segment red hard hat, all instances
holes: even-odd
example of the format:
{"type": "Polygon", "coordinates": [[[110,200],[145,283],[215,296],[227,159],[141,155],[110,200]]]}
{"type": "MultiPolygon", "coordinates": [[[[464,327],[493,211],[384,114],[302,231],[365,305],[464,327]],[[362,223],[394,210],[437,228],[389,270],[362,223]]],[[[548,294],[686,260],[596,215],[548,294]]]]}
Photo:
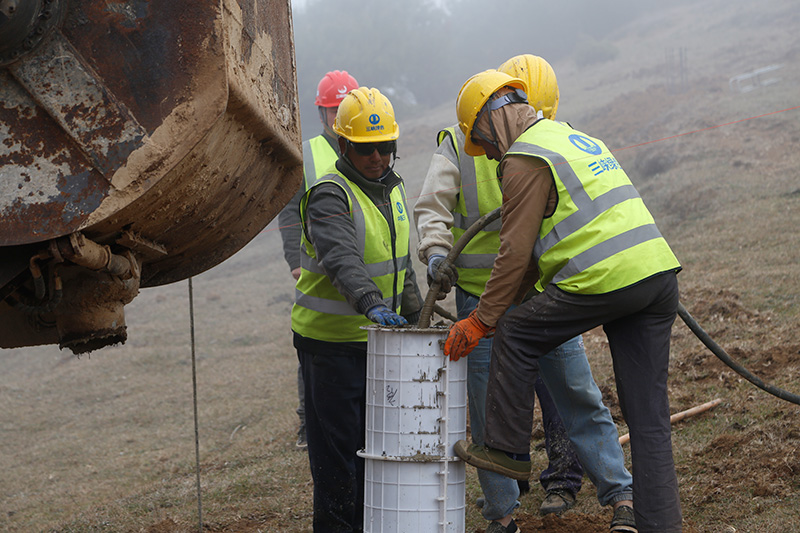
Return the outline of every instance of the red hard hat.
{"type": "Polygon", "coordinates": [[[359,87],[357,81],[349,74],[345,71],[336,70],[327,73],[319,82],[316,95],[315,105],[321,107],[338,107],[341,101],[350,91],[359,87]]]}

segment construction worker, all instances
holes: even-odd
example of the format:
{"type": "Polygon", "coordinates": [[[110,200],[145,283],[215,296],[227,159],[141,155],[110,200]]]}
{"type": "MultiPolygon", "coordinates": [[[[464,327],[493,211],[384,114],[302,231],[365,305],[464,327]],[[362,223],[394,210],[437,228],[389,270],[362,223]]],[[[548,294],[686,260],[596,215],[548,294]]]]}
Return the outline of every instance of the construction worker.
{"type": "Polygon", "coordinates": [[[361,87],[350,92],[340,104],[333,127],[341,155],[329,172],[314,184],[300,201],[303,229],[301,254],[302,268],[292,313],[292,330],[305,384],[306,425],[310,466],[314,484],[314,530],[327,532],[362,531],[363,522],[364,460],[355,453],[364,446],[367,331],[360,328],[373,322],[385,325],[401,325],[418,321],[422,303],[409,254],[409,221],[403,181],[392,169],[396,153],[399,130],[390,101],[376,89],[361,87]]]}
{"type": "MultiPolygon", "coordinates": [[[[451,269],[443,261],[455,242],[477,219],[502,205],[502,194],[496,173],[497,163],[482,155],[474,158],[464,153],[464,135],[456,125],[441,131],[438,137],[439,147],[434,155],[414,212],[419,236],[418,256],[428,267],[428,281],[440,280],[446,293],[455,284],[458,317],[463,320],[474,310],[489,278],[499,246],[499,221],[483,229],[468,243],[451,269]]],[[[624,456],[616,438],[616,428],[608,410],[602,403],[602,395],[593,380],[580,334],[561,345],[541,359],[542,376],[558,383],[560,374],[584,377],[586,382],[581,403],[593,406],[603,427],[581,449],[588,466],[588,474],[598,487],[597,496],[602,505],[631,505],[632,478],[624,466],[624,456]]],[[[535,389],[540,401],[549,466],[540,476],[540,482],[547,494],[540,507],[540,514],[560,514],[574,505],[575,496],[580,489],[583,471],[552,399],[541,377],[535,381],[535,389]]],[[[525,54],[510,59],[499,68],[523,79],[531,89],[530,103],[547,118],[554,119],[560,93],[553,68],[541,57],[525,54]]],[[[516,480],[481,468],[477,473],[483,493],[482,514],[490,523],[486,532],[518,532],[511,513],[519,506],[516,480]]],[[[468,358],[468,391],[472,442],[482,446],[485,421],[484,409],[492,341],[483,337],[468,358]]],[[[561,409],[571,407],[562,393],[561,409]]]]}
{"type": "MultiPolygon", "coordinates": [[[[278,219],[283,248],[284,256],[295,282],[299,279],[301,270],[300,261],[301,228],[299,208],[300,199],[313,183],[323,176],[339,157],[338,137],[332,129],[339,104],[350,91],[358,87],[357,80],[346,71],[335,70],[326,73],[318,83],[315,100],[323,130],[321,134],[303,142],[304,180],[301,187],[281,212],[278,219]]],[[[300,367],[298,363],[297,377],[298,405],[296,412],[299,418],[299,427],[297,432],[296,445],[297,449],[305,449],[307,445],[305,423],[304,386],[300,367]]]]}
{"type": "MultiPolygon", "coordinates": [[[[453,360],[468,355],[481,338],[495,331],[486,401],[485,447],[458,441],[454,451],[468,463],[522,480],[529,476],[531,467],[529,451],[533,405],[533,384],[538,375],[539,360],[557,346],[583,332],[602,325],[609,342],[621,408],[629,428],[634,479],[635,511],[624,505],[615,510],[615,520],[631,521],[632,532],[681,532],[681,515],[677,481],[672,454],[667,389],[670,334],[678,303],[677,273],[681,267],[628,177],[602,141],[575,130],[568,125],[539,117],[527,101],[525,81],[492,69],[473,76],[462,87],[457,100],[458,125],[465,135],[465,153],[474,156],[485,155],[498,161],[503,193],[499,252],[477,310],[451,328],[444,350],[453,360]],[[540,292],[506,313],[534,284],[540,292]]],[[[597,430],[596,422],[577,403],[568,410],[573,422],[568,430],[574,444],[597,430]]],[[[562,387],[552,385],[551,394],[562,387]]]]}

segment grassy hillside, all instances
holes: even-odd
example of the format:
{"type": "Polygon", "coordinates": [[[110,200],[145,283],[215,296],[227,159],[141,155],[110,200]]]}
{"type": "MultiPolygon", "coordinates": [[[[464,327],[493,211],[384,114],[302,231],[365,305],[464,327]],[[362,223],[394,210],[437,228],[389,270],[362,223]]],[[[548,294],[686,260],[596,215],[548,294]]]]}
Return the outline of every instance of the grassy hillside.
{"type": "MultiPolygon", "coordinates": [[[[684,305],[727,351],[766,381],[800,394],[800,238],[800,157],[795,149],[800,143],[800,14],[795,1],[775,0],[753,3],[706,0],[643,18],[563,64],[555,64],[562,95],[558,118],[605,141],[631,176],[685,268],[679,277],[684,305]],[[761,78],[779,80],[744,93],[733,89],[730,78],[773,64],[782,67],[761,78]]],[[[125,532],[193,531],[197,525],[191,345],[188,282],[144,290],[127,309],[129,342],[77,358],[52,346],[0,351],[0,531],[125,532]]],[[[193,280],[193,296],[203,520],[207,531],[286,532],[310,531],[312,487],[305,454],[294,450],[296,357],[291,342],[289,314],[294,286],[281,254],[279,234],[274,223],[237,255],[193,280]]],[[[674,444],[687,532],[783,532],[795,530],[800,522],[800,408],[759,390],[718,361],[679,320],[674,329],[670,392],[674,412],[720,397],[721,406],[674,426],[674,444]]],[[[454,104],[423,117],[403,119],[398,170],[407,179],[410,202],[417,195],[433,150],[436,130],[454,122],[454,104]]],[[[523,498],[518,520],[524,531],[605,532],[611,512],[599,507],[587,479],[574,512],[542,521],[536,514],[543,494],[538,488],[523,498]]],[[[595,330],[586,335],[587,350],[599,385],[622,433],[627,431],[619,412],[605,337],[595,330]]],[[[468,508],[468,532],[486,527],[474,505],[468,508]]],[[[468,468],[467,502],[480,495],[473,469],[468,468]]],[[[543,467],[547,458],[537,449],[534,466],[543,467]]],[[[535,428],[534,443],[541,439],[541,428],[535,428]]]]}

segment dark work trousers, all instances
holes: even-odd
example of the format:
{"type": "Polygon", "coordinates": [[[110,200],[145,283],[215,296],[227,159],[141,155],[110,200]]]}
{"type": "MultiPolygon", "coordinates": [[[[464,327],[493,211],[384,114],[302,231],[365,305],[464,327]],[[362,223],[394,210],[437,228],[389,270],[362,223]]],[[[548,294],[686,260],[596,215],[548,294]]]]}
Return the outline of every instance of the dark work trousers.
{"type": "Polygon", "coordinates": [[[554,403],[542,379],[538,378],[535,383],[536,395],[539,399],[542,416],[542,420],[545,437],[545,447],[548,459],[548,467],[541,472],[539,479],[541,485],[546,492],[558,489],[566,490],[574,496],[580,491],[582,485],[583,469],[572,445],[567,435],[567,431],[554,403]]]}
{"type": "MultiPolygon", "coordinates": [[[[575,495],[581,490],[583,470],[555,404],[541,377],[535,383],[536,394],[540,401],[548,464],[547,468],[541,473],[539,480],[544,490],[564,489],[575,495]]],[[[482,444],[485,426],[485,403],[491,353],[491,339],[481,339],[478,346],[470,353],[468,361],[468,387],[470,418],[473,442],[482,444]],[[475,437],[478,432],[481,438],[475,437]]],[[[494,504],[490,501],[483,508],[484,517],[488,518],[485,512],[503,512],[502,516],[516,508],[516,495],[509,501],[507,482],[492,474],[481,472],[478,477],[486,500],[497,500],[494,504]],[[512,503],[514,507],[508,508],[512,503]]],[[[456,297],[458,319],[465,319],[478,306],[479,298],[457,286],[456,297]]],[[[525,481],[525,485],[520,485],[520,493],[525,487],[528,491],[530,487],[525,481]]]]}
{"type": "Polygon", "coordinates": [[[316,354],[298,350],[298,356],[302,369],[305,388],[305,411],[309,462],[314,483],[313,520],[314,531],[327,533],[340,532],[359,532],[363,530],[364,475],[364,460],[355,453],[364,447],[365,433],[366,355],[344,355],[316,354]]]}
{"type": "Polygon", "coordinates": [[[671,328],[676,316],[679,295],[676,273],[670,272],[654,276],[624,289],[601,295],[583,295],[568,293],[551,284],[541,293],[506,314],[498,323],[493,344],[486,407],[486,444],[511,453],[528,453],[532,426],[534,383],[538,374],[538,358],[572,337],[602,325],[609,342],[620,405],[630,432],[635,518],[639,533],[674,533],[683,530],[677,481],[672,453],[667,384],[671,328]]]}

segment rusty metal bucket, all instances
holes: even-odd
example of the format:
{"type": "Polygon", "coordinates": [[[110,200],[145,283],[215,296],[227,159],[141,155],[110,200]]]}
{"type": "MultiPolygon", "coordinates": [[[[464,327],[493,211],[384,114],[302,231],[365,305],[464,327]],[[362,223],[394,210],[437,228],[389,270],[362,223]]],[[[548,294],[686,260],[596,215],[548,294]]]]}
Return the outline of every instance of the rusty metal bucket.
{"type": "MultiPolygon", "coordinates": [[[[12,11],[0,9],[0,34],[17,36],[18,45],[0,46],[0,302],[0,346],[9,347],[59,342],[56,325],[62,305],[44,305],[54,294],[36,298],[30,266],[32,257],[42,254],[38,261],[53,286],[53,264],[69,269],[84,268],[50,254],[56,240],[75,234],[129,258],[136,285],[123,300],[134,297],[139,287],[162,285],[196,275],[227,259],[259,233],[294,194],[302,179],[299,118],[290,3],[255,0],[171,0],[99,2],[88,0],[39,0],[28,3],[16,29],[12,11]]],[[[77,309],[92,306],[84,297],[77,309]]],[[[121,298],[114,290],[108,297],[117,302],[121,298]]],[[[15,2],[0,0],[0,8],[15,2]]]]}

